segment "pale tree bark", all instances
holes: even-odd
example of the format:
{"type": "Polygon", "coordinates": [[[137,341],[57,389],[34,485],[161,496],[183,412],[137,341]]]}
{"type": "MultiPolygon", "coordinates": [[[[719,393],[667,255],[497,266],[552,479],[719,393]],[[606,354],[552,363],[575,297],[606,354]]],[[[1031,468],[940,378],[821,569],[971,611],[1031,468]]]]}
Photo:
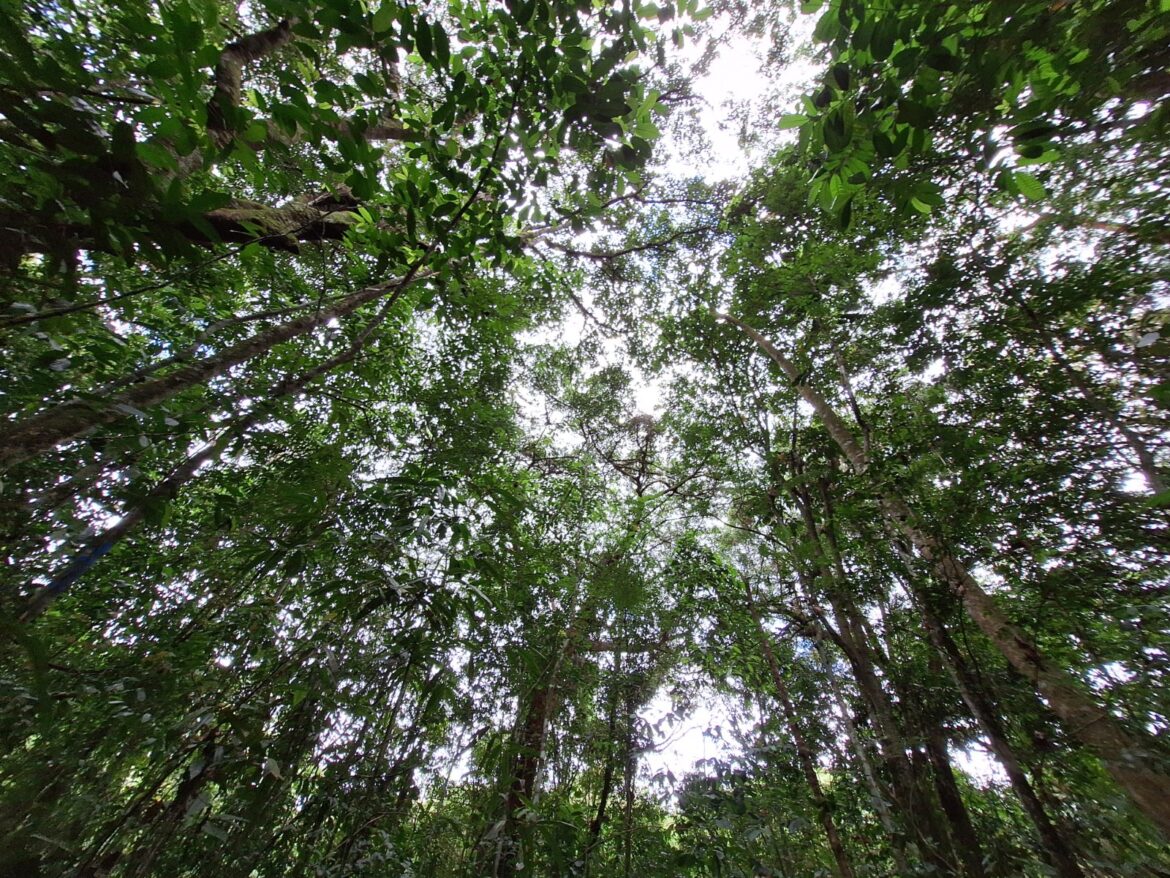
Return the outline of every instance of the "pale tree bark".
{"type": "Polygon", "coordinates": [[[270,29],[248,35],[228,45],[222,50],[215,68],[213,94],[207,108],[207,129],[214,145],[221,150],[225,148],[234,140],[235,134],[234,118],[242,98],[243,74],[245,66],[274,53],[293,40],[293,28],[298,21],[294,18],[283,20],[270,29]]]}
{"type": "MultiPolygon", "coordinates": [[[[234,118],[240,108],[243,86],[243,74],[246,66],[274,54],[292,42],[297,19],[291,18],[282,21],[270,29],[247,35],[225,47],[220,54],[213,76],[213,94],[207,105],[207,130],[212,143],[223,151],[238,139],[238,132],[234,118]]],[[[350,121],[341,121],[333,129],[337,135],[359,137],[368,141],[413,141],[422,139],[421,133],[408,130],[399,120],[384,116],[372,125],[360,125],[350,121]]],[[[267,137],[262,141],[248,141],[249,148],[260,150],[273,143],[290,146],[304,138],[300,129],[291,134],[284,132],[271,123],[266,123],[267,137]]],[[[387,99],[396,100],[400,97],[401,85],[397,69],[390,65],[387,99]]],[[[189,161],[199,163],[184,166],[180,157],[180,171],[188,174],[201,166],[201,158],[197,151],[189,161]]]]}
{"type": "MultiPolygon", "coordinates": [[[[281,343],[303,335],[333,320],[342,318],[392,292],[396,299],[408,284],[437,275],[436,271],[422,268],[439,245],[443,236],[438,234],[422,251],[402,277],[360,290],[312,313],[269,328],[204,359],[186,363],[165,376],[146,380],[99,404],[74,399],[0,429],[0,473],[68,441],[79,438],[94,428],[117,421],[165,401],[187,389],[205,384],[233,367],[265,353],[281,343]]],[[[452,230],[480,197],[495,167],[505,137],[503,132],[497,138],[491,164],[485,168],[474,188],[446,224],[446,232],[452,230]]]]}
{"type": "MultiPolygon", "coordinates": [[[[992,597],[939,539],[925,527],[902,497],[878,485],[882,513],[909,542],[959,600],[972,620],[1020,674],[1031,681],[1053,712],[1061,719],[1069,733],[1094,753],[1137,809],[1170,840],[1170,777],[1159,755],[1159,743],[1147,733],[1126,731],[1114,716],[1090,697],[1079,680],[1047,659],[1030,639],[1014,625],[992,597]]],[[[805,383],[795,365],[754,328],[732,316],[716,313],[717,317],[739,328],[781,369],[845,455],[854,473],[864,476],[869,468],[869,458],[853,434],[825,397],[805,383]]]]}

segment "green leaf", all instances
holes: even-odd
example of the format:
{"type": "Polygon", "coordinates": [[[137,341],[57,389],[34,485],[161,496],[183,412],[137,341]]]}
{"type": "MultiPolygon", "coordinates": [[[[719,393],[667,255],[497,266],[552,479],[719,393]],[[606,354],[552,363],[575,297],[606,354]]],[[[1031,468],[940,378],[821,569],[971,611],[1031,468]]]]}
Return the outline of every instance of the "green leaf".
{"type": "Polygon", "coordinates": [[[808,116],[801,114],[787,114],[781,117],[778,127],[781,130],[788,130],[798,128],[808,122],[808,116]]]}
{"type": "Polygon", "coordinates": [[[398,10],[396,5],[388,3],[384,3],[374,14],[372,20],[372,26],[375,33],[383,33],[391,29],[396,18],[398,10]]]}
{"type": "Polygon", "coordinates": [[[135,149],[139,159],[146,164],[158,168],[174,171],[178,171],[178,163],[171,151],[155,143],[147,141],[136,143],[135,149]]]}
{"type": "Polygon", "coordinates": [[[933,208],[942,207],[945,202],[940,187],[934,183],[928,182],[920,182],[914,187],[913,196],[919,201],[933,208]]]}
{"type": "Polygon", "coordinates": [[[433,63],[434,59],[432,41],[433,37],[433,33],[425,17],[419,17],[416,24],[415,31],[415,46],[418,53],[423,60],[429,63],[433,63]]]}
{"type": "Polygon", "coordinates": [[[844,203],[838,215],[839,228],[846,229],[850,227],[853,217],[853,210],[854,198],[850,197],[844,203]]]}
{"type": "Polygon", "coordinates": [[[852,123],[842,110],[839,108],[829,113],[824,119],[822,126],[822,134],[825,145],[832,152],[840,152],[846,149],[851,143],[852,123]]]}
{"type": "Polygon", "coordinates": [[[819,42],[826,43],[832,42],[837,36],[841,29],[840,21],[837,10],[831,7],[824,13],[818,21],[813,34],[814,39],[819,42]]]}
{"type": "Polygon", "coordinates": [[[897,101],[897,118],[899,122],[904,122],[921,129],[927,129],[933,124],[937,116],[936,110],[922,103],[907,99],[897,101]]]}
{"type": "Polygon", "coordinates": [[[940,71],[956,73],[961,69],[961,60],[955,55],[943,47],[937,47],[927,52],[923,61],[927,66],[940,71]]]}
{"type": "Polygon", "coordinates": [[[895,18],[885,16],[874,24],[872,35],[870,42],[869,49],[875,60],[881,62],[889,58],[893,50],[897,37],[898,24],[895,18]]]}
{"type": "Polygon", "coordinates": [[[441,23],[437,22],[432,24],[433,35],[434,55],[440,67],[444,69],[448,68],[450,64],[450,45],[449,38],[441,23]]]}
{"type": "Polygon", "coordinates": [[[1042,182],[1029,172],[1017,171],[1012,174],[1012,178],[1015,188],[1030,201],[1041,201],[1049,196],[1042,182]]]}
{"type": "Polygon", "coordinates": [[[881,158],[890,159],[895,158],[905,150],[909,137],[909,130],[905,127],[896,128],[893,136],[881,131],[874,132],[872,140],[876,154],[881,158]]]}

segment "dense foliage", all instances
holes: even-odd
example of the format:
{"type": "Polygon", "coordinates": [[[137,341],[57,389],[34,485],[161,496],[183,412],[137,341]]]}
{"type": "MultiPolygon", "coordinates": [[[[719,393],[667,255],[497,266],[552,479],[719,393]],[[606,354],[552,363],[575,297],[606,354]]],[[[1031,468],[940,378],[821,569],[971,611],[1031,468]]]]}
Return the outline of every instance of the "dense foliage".
{"type": "Polygon", "coordinates": [[[0,4],[0,432],[0,875],[23,876],[870,876],[1170,876],[1170,489],[1170,220],[1170,15],[1163,0],[911,3],[483,2],[40,0],[0,4]],[[737,116],[756,159],[739,179],[711,180],[696,85],[719,54],[758,52],[776,87],[737,116]],[[694,724],[709,727],[705,759],[668,765],[657,755],[694,724]],[[800,63],[815,71],[794,97],[781,76],[800,63]]]}

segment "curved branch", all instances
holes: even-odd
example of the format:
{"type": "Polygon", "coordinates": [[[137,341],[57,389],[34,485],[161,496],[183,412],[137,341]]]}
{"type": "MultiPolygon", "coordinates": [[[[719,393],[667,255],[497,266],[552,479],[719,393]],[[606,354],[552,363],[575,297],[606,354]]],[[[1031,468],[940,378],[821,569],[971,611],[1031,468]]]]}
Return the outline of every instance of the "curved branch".
{"type": "Polygon", "coordinates": [[[221,53],[215,69],[213,95],[207,106],[207,129],[213,143],[222,150],[234,140],[235,130],[233,119],[241,98],[243,69],[246,64],[259,60],[275,52],[291,41],[293,37],[292,29],[297,19],[291,18],[283,20],[273,28],[246,36],[239,40],[226,46],[221,53]]]}

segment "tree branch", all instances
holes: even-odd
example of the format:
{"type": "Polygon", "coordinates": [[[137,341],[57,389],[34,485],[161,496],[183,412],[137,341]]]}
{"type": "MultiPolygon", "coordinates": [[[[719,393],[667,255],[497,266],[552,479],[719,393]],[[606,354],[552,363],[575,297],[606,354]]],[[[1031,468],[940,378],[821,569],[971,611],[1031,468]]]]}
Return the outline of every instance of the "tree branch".
{"type": "Polygon", "coordinates": [[[234,138],[235,131],[233,117],[239,105],[242,89],[242,73],[245,65],[263,58],[275,52],[291,41],[293,37],[292,29],[297,19],[284,19],[273,28],[246,36],[224,48],[215,67],[213,95],[207,106],[207,128],[213,143],[220,149],[227,147],[234,138]]]}
{"type": "Polygon", "coordinates": [[[683,238],[710,232],[717,230],[714,226],[699,226],[680,230],[660,240],[650,241],[613,251],[582,251],[550,241],[544,242],[550,247],[568,255],[603,261],[650,250],[665,247],[683,238]]]}

